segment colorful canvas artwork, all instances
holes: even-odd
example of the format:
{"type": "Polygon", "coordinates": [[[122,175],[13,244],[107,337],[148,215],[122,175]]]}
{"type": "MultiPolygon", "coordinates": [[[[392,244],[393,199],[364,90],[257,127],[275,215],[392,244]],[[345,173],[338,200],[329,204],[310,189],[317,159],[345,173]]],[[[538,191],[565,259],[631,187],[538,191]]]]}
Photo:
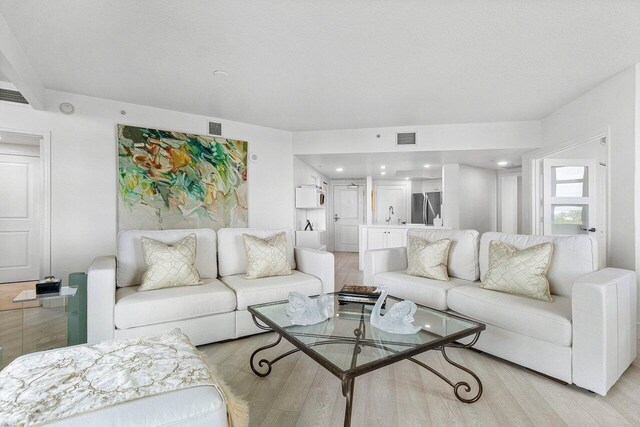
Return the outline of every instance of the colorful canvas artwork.
{"type": "Polygon", "coordinates": [[[203,228],[246,227],[248,223],[247,206],[247,142],[222,138],[122,125],[118,125],[119,193],[118,217],[119,229],[160,229],[203,228]]]}

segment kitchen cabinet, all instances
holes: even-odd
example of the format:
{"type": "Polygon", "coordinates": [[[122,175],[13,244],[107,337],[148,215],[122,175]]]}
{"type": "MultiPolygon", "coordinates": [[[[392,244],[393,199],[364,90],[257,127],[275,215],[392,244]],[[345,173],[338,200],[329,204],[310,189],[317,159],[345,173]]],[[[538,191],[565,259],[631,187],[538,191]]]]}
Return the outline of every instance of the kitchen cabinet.
{"type": "Polygon", "coordinates": [[[367,249],[369,250],[390,248],[406,246],[407,232],[406,228],[401,229],[395,228],[369,228],[367,231],[367,249]]]}

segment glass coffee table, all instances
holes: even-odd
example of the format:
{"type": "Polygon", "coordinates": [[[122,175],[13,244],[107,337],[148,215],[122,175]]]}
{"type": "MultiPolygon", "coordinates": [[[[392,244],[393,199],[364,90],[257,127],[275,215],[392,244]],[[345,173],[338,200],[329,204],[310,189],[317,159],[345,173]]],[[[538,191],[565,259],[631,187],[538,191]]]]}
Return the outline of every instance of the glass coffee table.
{"type": "MultiPolygon", "coordinates": [[[[457,399],[466,403],[472,403],[478,400],[482,394],[482,384],[478,376],[469,369],[454,361],[446,353],[448,347],[471,348],[476,342],[486,325],[417,304],[413,325],[423,326],[416,334],[404,335],[388,333],[374,327],[369,322],[372,305],[356,303],[339,303],[334,292],[334,316],[320,323],[308,326],[292,325],[285,313],[286,301],[254,305],[247,307],[259,329],[276,332],[279,336],[274,343],[259,348],[250,356],[250,365],[256,376],[265,377],[270,374],[273,364],[291,354],[302,351],[342,381],[342,395],[346,398],[344,425],[350,426],[354,384],[356,377],[399,361],[407,359],[430,371],[451,386],[457,399]],[[453,381],[432,367],[413,357],[429,350],[439,350],[446,362],[470,375],[476,383],[475,389],[466,381],[453,381]],[[260,352],[277,346],[283,338],[294,345],[295,349],[285,352],[270,360],[264,358],[256,360],[260,352]],[[467,344],[458,343],[463,338],[471,339],[467,344]]],[[[388,295],[382,314],[391,307],[402,300],[388,295]]]]}

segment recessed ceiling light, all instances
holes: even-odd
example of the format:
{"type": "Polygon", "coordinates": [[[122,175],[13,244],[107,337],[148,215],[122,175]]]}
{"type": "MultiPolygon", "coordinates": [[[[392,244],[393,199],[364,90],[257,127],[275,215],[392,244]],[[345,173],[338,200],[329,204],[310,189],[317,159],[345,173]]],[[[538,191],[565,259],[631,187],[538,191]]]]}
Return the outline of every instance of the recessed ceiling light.
{"type": "Polygon", "coordinates": [[[387,173],[385,172],[384,171],[380,173],[380,175],[384,175],[387,173]]]}
{"type": "Polygon", "coordinates": [[[409,177],[405,177],[405,180],[409,180],[410,178],[409,177]]]}
{"type": "Polygon", "coordinates": [[[424,168],[429,168],[432,166],[429,164],[424,164],[424,168]]]}
{"type": "Polygon", "coordinates": [[[508,165],[508,161],[498,161],[497,164],[499,166],[504,166],[508,165]]]}
{"type": "Polygon", "coordinates": [[[226,71],[222,70],[214,70],[213,73],[215,76],[222,77],[227,77],[228,75],[228,73],[226,71]]]}
{"type": "Polygon", "coordinates": [[[382,170],[386,169],[386,166],[385,165],[381,165],[380,168],[380,169],[384,169],[382,170]]]}
{"type": "Polygon", "coordinates": [[[339,167],[340,168],[336,168],[336,172],[342,172],[343,170],[343,168],[339,167]]]}
{"type": "Polygon", "coordinates": [[[0,141],[2,138],[2,136],[0,136],[0,141]]]}

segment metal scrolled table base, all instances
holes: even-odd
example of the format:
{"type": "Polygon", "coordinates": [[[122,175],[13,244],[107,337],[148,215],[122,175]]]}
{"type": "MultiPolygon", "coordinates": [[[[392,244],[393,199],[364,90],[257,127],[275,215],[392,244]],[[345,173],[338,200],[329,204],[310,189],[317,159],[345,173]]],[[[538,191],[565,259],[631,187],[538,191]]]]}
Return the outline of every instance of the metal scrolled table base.
{"type": "MultiPolygon", "coordinates": [[[[439,350],[446,362],[470,375],[476,383],[477,390],[475,394],[469,395],[473,389],[472,385],[465,381],[454,382],[442,373],[430,366],[412,357],[406,358],[431,372],[453,388],[454,396],[462,402],[469,404],[479,400],[483,392],[483,386],[479,377],[470,369],[452,360],[446,352],[446,348],[471,348],[478,340],[480,333],[479,331],[469,344],[453,343],[434,348],[434,350],[439,350]],[[463,396],[460,389],[468,396],[463,396]]],[[[354,338],[341,338],[319,341],[305,345],[309,347],[334,344],[354,344],[352,364],[355,365],[355,361],[363,346],[379,348],[394,353],[400,352],[380,343],[362,339],[364,324],[359,328],[354,330],[354,338]]],[[[277,341],[261,347],[253,352],[250,358],[250,365],[253,372],[260,377],[266,377],[271,373],[272,365],[283,358],[300,351],[299,347],[285,352],[270,360],[263,358],[258,361],[256,366],[255,359],[258,353],[277,346],[282,341],[282,335],[278,335],[277,341]],[[260,368],[264,369],[266,365],[266,371],[260,372],[260,368]]],[[[344,425],[350,427],[355,377],[350,377],[342,380],[341,389],[346,401],[344,425]]],[[[261,329],[271,331],[272,329],[258,323],[257,319],[253,316],[254,323],[261,329]]]]}

